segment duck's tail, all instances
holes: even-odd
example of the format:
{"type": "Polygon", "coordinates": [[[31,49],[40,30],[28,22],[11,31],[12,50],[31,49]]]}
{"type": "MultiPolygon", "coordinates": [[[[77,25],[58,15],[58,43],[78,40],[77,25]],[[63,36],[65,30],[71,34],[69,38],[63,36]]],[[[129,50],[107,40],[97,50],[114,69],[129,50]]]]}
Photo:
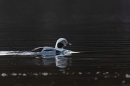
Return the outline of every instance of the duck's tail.
{"type": "Polygon", "coordinates": [[[81,53],[79,52],[71,51],[72,55],[74,53],[81,53]]]}

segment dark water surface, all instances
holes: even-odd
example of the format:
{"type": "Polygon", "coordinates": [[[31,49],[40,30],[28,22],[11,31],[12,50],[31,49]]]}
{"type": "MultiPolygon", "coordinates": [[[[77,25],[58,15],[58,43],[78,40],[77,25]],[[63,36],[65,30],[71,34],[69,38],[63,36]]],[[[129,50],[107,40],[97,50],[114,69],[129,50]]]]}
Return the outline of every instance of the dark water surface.
{"type": "Polygon", "coordinates": [[[20,29],[18,28],[13,31],[15,32],[11,32],[11,29],[8,30],[7,28],[2,30],[1,36],[0,43],[0,50],[4,51],[5,50],[31,50],[36,47],[45,46],[54,46],[57,39],[61,37],[62,37],[66,38],[69,42],[73,44],[72,46],[67,46],[66,49],[69,49],[75,51],[79,51],[83,52],[79,54],[74,54],[71,56],[67,57],[57,58],[45,59],[40,57],[26,56],[1,56],[0,59],[0,85],[7,86],[73,86],[78,86],[82,85],[87,86],[125,86],[130,85],[130,58],[129,50],[130,52],[129,45],[129,35],[121,28],[126,28],[121,24],[85,24],[77,24],[75,25],[70,25],[56,26],[54,27],[58,29],[52,30],[46,29],[41,29],[42,32],[38,31],[37,30],[36,33],[39,32],[39,34],[35,34],[35,32],[36,31],[29,32],[30,28],[26,28],[20,29]]]}
{"type": "Polygon", "coordinates": [[[73,44],[72,46],[68,46],[65,48],[74,51],[80,51],[85,53],[78,54],[74,54],[69,57],[59,58],[45,59],[37,57],[29,56],[0,56],[0,85],[7,86],[73,86],[78,86],[82,85],[89,86],[123,86],[130,85],[130,61],[129,56],[130,58],[129,50],[130,52],[129,40],[129,36],[128,32],[129,24],[126,25],[121,23],[96,23],[90,24],[76,23],[72,23],[61,23],[53,25],[49,29],[49,26],[43,27],[37,27],[24,25],[27,27],[19,26],[11,28],[11,26],[7,27],[3,26],[0,30],[1,34],[0,35],[0,50],[4,51],[7,50],[20,50],[22,51],[31,50],[36,47],[45,46],[54,46],[57,39],[61,37],[66,38],[69,42],[73,44]]]}
{"type": "Polygon", "coordinates": [[[83,54],[76,54],[78,55],[73,55],[69,57],[59,58],[55,59],[55,58],[46,59],[30,56],[5,56],[0,58],[0,84],[6,86],[53,86],[73,86],[71,85],[77,86],[81,85],[96,86],[105,86],[103,85],[112,86],[120,86],[130,85],[130,63],[130,58],[125,56],[126,57],[115,55],[101,55],[93,54],[89,55],[83,54]]]}

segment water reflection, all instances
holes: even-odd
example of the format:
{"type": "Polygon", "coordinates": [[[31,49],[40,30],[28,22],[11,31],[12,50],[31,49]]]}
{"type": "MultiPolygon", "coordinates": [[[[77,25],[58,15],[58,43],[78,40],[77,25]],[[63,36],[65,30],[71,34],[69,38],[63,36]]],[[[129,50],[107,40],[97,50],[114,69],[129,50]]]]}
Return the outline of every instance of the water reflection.
{"type": "Polygon", "coordinates": [[[66,57],[60,56],[56,56],[53,58],[46,58],[42,59],[44,67],[45,66],[54,65],[54,63],[56,67],[62,68],[66,68],[68,65],[68,58],[66,57]]]}
{"type": "Polygon", "coordinates": [[[9,66],[14,67],[18,66],[16,67],[25,66],[25,67],[32,66],[33,67],[34,66],[49,67],[53,67],[66,68],[68,65],[69,61],[67,60],[71,60],[67,58],[69,57],[56,56],[52,58],[46,58],[40,57],[36,56],[38,57],[28,56],[4,56],[0,58],[0,67],[6,66],[7,67],[11,67],[9,66]]]}
{"type": "Polygon", "coordinates": [[[56,66],[60,68],[66,68],[68,65],[68,58],[64,57],[62,57],[56,56],[55,59],[56,66]]]}

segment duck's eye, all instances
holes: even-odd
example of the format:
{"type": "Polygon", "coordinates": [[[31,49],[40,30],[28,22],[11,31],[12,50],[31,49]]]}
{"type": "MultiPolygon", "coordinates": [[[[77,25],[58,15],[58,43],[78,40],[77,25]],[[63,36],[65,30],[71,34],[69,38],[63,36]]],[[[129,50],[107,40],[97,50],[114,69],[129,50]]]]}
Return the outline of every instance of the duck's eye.
{"type": "Polygon", "coordinates": [[[58,43],[58,48],[61,48],[65,45],[63,43],[58,43]]]}

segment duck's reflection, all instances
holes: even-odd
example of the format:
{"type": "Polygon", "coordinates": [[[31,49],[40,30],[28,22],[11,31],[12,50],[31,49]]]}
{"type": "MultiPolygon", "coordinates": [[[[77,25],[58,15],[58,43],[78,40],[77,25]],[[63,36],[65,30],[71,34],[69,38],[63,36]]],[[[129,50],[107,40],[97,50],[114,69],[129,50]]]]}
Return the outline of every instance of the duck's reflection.
{"type": "Polygon", "coordinates": [[[56,66],[60,68],[66,68],[68,65],[68,58],[64,57],[62,57],[56,56],[55,59],[56,66]]]}
{"type": "Polygon", "coordinates": [[[56,65],[56,67],[62,68],[66,68],[68,65],[68,58],[61,56],[56,56],[53,58],[44,58],[42,59],[43,63],[44,66],[55,65],[56,65]]]}

